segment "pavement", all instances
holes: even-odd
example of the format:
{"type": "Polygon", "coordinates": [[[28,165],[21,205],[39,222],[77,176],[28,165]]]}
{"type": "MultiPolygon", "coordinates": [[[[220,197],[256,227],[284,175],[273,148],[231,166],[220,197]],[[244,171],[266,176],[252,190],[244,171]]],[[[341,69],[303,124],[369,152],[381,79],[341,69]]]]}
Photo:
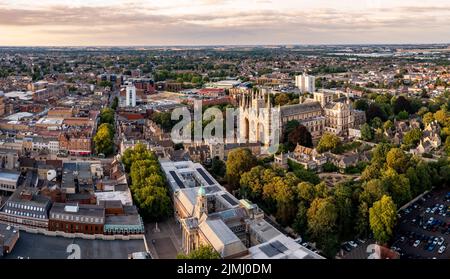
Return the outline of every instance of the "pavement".
{"type": "Polygon", "coordinates": [[[11,259],[16,259],[20,257],[34,259],[66,259],[74,255],[75,251],[68,246],[72,244],[78,245],[81,259],[127,259],[129,254],[136,252],[146,252],[144,240],[91,240],[76,238],[67,238],[56,236],[46,236],[42,234],[31,234],[20,230],[20,236],[12,252],[2,258],[11,259]]]}
{"type": "Polygon", "coordinates": [[[153,258],[158,259],[175,259],[178,254],[182,252],[181,249],[182,242],[181,241],[181,229],[179,224],[175,220],[172,216],[171,218],[163,222],[158,222],[157,224],[158,230],[155,230],[156,226],[155,222],[145,224],[146,234],[146,238],[148,246],[153,258]]]}

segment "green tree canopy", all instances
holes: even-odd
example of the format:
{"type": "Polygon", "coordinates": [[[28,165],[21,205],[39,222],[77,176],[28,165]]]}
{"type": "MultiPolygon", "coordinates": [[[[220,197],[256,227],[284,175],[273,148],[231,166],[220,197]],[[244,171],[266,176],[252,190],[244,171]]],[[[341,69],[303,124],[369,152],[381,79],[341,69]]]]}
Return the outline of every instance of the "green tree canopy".
{"type": "Polygon", "coordinates": [[[288,135],[288,142],[294,147],[298,144],[308,147],[313,147],[312,137],[310,133],[306,127],[302,125],[299,125],[293,129],[288,135]]]}
{"type": "Polygon", "coordinates": [[[423,135],[422,130],[419,128],[415,128],[405,133],[405,134],[403,138],[403,143],[408,146],[416,146],[419,142],[423,135]]]}
{"type": "Polygon", "coordinates": [[[101,124],[96,133],[93,139],[94,145],[95,145],[95,149],[97,154],[102,153],[106,155],[112,154],[113,150],[113,139],[114,135],[112,131],[113,131],[113,129],[111,125],[106,123],[102,123],[104,124],[101,124]]]}
{"type": "Polygon", "coordinates": [[[387,166],[391,168],[400,173],[403,173],[406,167],[407,167],[408,159],[407,155],[399,148],[393,148],[387,153],[386,158],[386,160],[387,166]]]}
{"type": "Polygon", "coordinates": [[[320,151],[320,153],[328,151],[337,147],[342,144],[340,138],[336,135],[331,133],[327,133],[327,132],[323,134],[316,148],[319,153],[320,151]]]}
{"type": "Polygon", "coordinates": [[[370,208],[369,213],[370,227],[373,232],[375,240],[383,244],[387,243],[393,235],[393,230],[396,223],[397,215],[397,210],[396,206],[390,196],[384,195],[380,200],[374,203],[372,208],[370,208]]]}
{"type": "Polygon", "coordinates": [[[109,108],[105,108],[101,110],[100,115],[100,123],[107,123],[113,125],[114,125],[114,118],[115,112],[113,109],[109,108]]]}
{"type": "Polygon", "coordinates": [[[177,255],[177,259],[208,259],[206,260],[215,259],[220,259],[221,257],[219,253],[211,246],[207,245],[202,245],[198,247],[198,248],[191,252],[187,255],[183,254],[179,254],[177,255]]]}
{"type": "Polygon", "coordinates": [[[257,164],[257,159],[248,148],[239,148],[229,152],[228,157],[226,164],[226,175],[228,182],[229,190],[235,190],[239,186],[239,182],[240,178],[243,173],[248,171],[257,164]]]}
{"type": "Polygon", "coordinates": [[[361,126],[361,138],[366,141],[369,141],[373,139],[373,135],[372,130],[369,124],[366,123],[361,126]]]}

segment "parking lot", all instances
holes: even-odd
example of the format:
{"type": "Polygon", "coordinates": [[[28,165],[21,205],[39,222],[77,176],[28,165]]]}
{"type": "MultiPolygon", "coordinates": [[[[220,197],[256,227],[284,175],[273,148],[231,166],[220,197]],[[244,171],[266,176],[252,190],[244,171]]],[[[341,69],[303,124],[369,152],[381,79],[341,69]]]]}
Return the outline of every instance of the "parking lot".
{"type": "Polygon", "coordinates": [[[394,240],[392,241],[391,248],[398,251],[402,258],[427,259],[450,259],[450,249],[448,245],[450,241],[450,211],[449,207],[450,203],[450,188],[432,191],[399,213],[398,225],[396,227],[394,240]]]}

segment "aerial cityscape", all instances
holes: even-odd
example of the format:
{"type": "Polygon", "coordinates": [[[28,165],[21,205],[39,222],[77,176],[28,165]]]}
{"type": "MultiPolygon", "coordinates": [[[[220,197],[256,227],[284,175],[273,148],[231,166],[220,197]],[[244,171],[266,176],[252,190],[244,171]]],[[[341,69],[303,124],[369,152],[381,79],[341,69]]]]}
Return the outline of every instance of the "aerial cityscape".
{"type": "MultiPolygon", "coordinates": [[[[450,55],[449,30],[442,30],[426,20],[417,30],[430,29],[427,35],[414,37],[408,29],[408,40],[393,32],[384,33],[388,25],[382,17],[368,32],[373,39],[356,40],[347,35],[338,40],[326,32],[352,32],[347,28],[354,23],[356,37],[367,24],[353,18],[341,24],[324,19],[338,12],[324,10],[316,16],[295,20],[294,11],[303,4],[282,0],[278,11],[269,14],[267,1],[252,1],[259,5],[254,16],[236,15],[244,23],[232,25],[229,11],[214,18],[209,12],[233,5],[245,8],[235,1],[193,1],[192,10],[179,10],[185,3],[155,4],[153,16],[140,9],[146,3],[126,3],[122,1],[92,1],[104,10],[96,12],[96,7],[82,4],[66,7],[47,1],[24,8],[19,1],[0,1],[1,20],[0,41],[0,259],[268,259],[450,259],[450,55]],[[293,39],[277,29],[290,22],[299,26],[311,22],[307,32],[299,35],[310,39],[293,39]],[[153,35],[133,30],[141,20],[144,28],[153,20],[160,22],[153,35]],[[116,11],[117,23],[104,15],[116,6],[131,5],[127,13],[116,11]],[[265,37],[260,24],[270,25],[269,31],[279,34],[265,37]],[[272,24],[277,13],[284,14],[278,25],[272,24]],[[233,32],[246,32],[248,38],[234,37],[233,32]],[[187,24],[175,32],[172,25],[187,24]],[[21,11],[29,11],[29,17],[20,17],[21,11]],[[39,18],[54,13],[54,19],[39,18]],[[74,19],[84,13],[84,20],[74,19]]],[[[404,7],[379,1],[374,10],[392,9],[387,14],[393,16],[408,8],[413,16],[419,8],[414,1],[404,7]]],[[[448,15],[449,6],[436,0],[436,5],[444,4],[442,13],[448,15]]],[[[358,15],[356,6],[342,15],[358,15]]],[[[321,9],[322,1],[304,11],[321,9]]],[[[367,13],[372,24],[376,14],[367,13]]]]}

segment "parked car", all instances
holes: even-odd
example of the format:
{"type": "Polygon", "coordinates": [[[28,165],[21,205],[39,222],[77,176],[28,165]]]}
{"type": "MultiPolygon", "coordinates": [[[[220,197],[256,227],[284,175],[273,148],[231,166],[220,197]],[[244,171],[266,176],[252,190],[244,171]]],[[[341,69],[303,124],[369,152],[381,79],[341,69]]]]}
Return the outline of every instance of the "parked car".
{"type": "Polygon", "coordinates": [[[348,244],[354,248],[355,248],[359,245],[354,241],[349,241],[348,244]]]}
{"type": "Polygon", "coordinates": [[[366,241],[363,239],[357,239],[357,242],[361,243],[359,244],[364,244],[366,241]]]}
{"type": "Polygon", "coordinates": [[[431,244],[430,244],[427,250],[431,252],[432,251],[433,251],[436,246],[437,245],[433,243],[431,244]]]}
{"type": "Polygon", "coordinates": [[[421,241],[420,240],[416,240],[413,245],[414,247],[418,247],[420,245],[421,241]]]}
{"type": "Polygon", "coordinates": [[[446,246],[441,246],[438,251],[439,254],[445,253],[443,252],[446,250],[446,246]]]}

